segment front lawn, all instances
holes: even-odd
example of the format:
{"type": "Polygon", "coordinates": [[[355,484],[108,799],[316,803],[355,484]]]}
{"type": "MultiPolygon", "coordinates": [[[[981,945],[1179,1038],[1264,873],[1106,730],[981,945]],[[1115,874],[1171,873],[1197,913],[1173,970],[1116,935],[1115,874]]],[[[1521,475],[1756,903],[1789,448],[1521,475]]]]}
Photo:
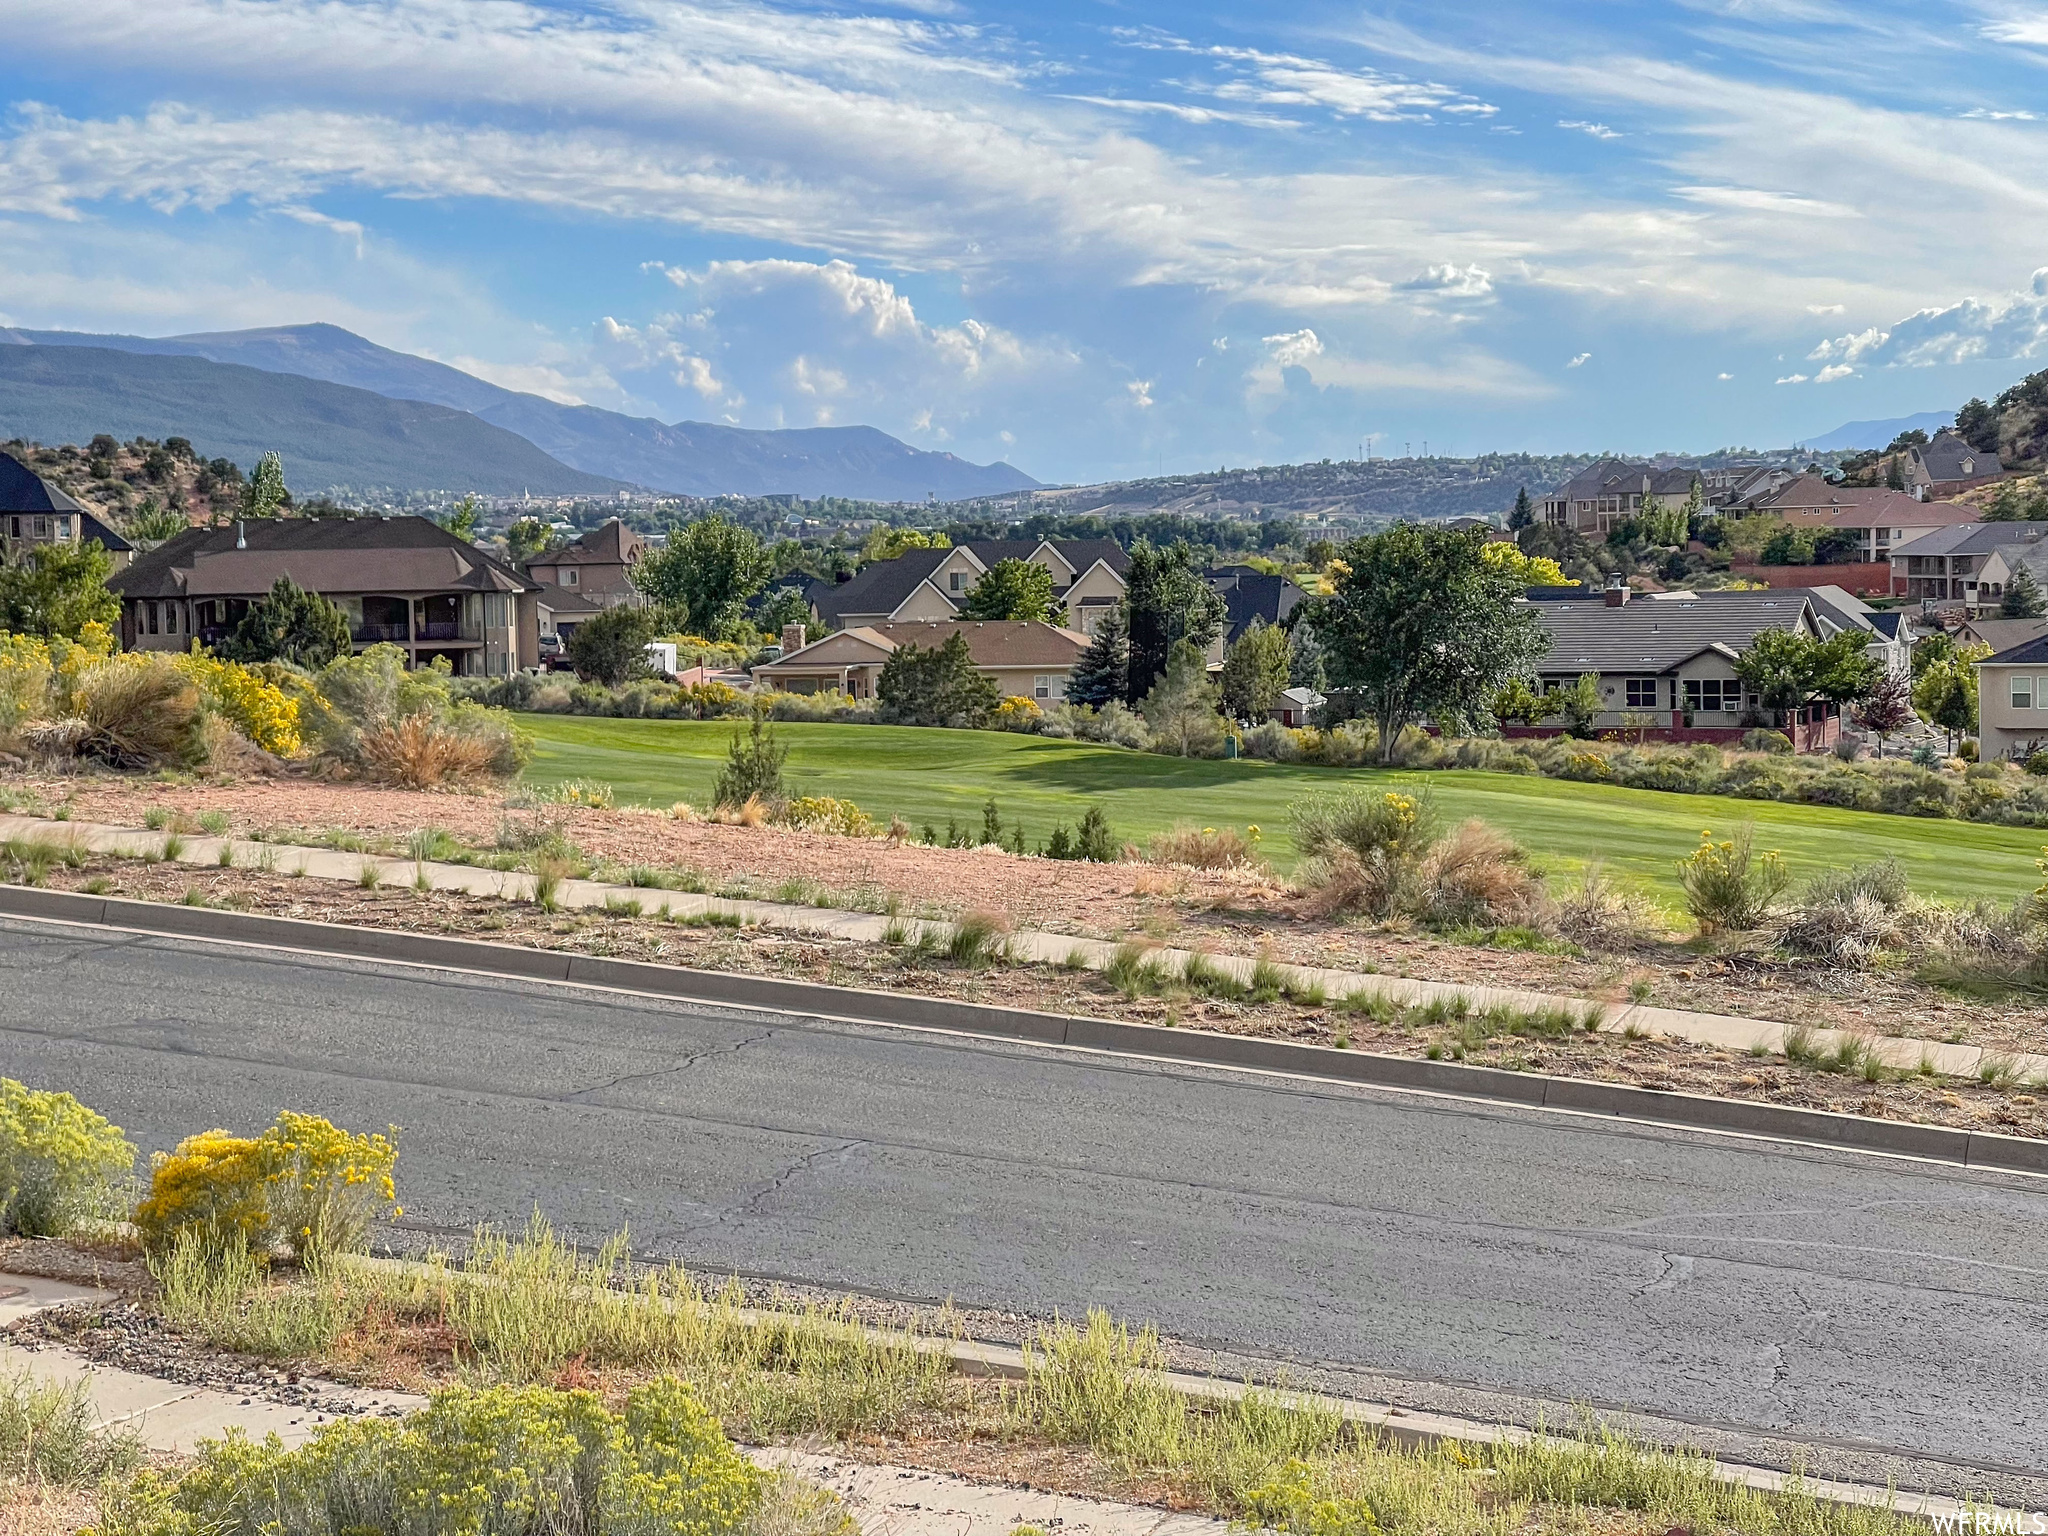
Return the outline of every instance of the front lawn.
{"type": "MultiPolygon", "coordinates": [[[[945,834],[949,820],[978,831],[985,802],[994,797],[1006,828],[1020,819],[1034,848],[1061,821],[1071,828],[1090,804],[1100,803],[1117,835],[1133,841],[1176,824],[1259,826],[1275,862],[1292,863],[1287,806],[1312,789],[1360,782],[1428,785],[1449,817],[1482,817],[1563,868],[1596,859],[1676,903],[1676,866],[1709,827],[1718,835],[1754,820],[1760,845],[1782,849],[1797,875],[1892,856],[1905,865],[1916,889],[1929,896],[2009,898],[2041,883],[2035,863],[2048,836],[2037,830],[1706,796],[1683,795],[1471,770],[1412,773],[1178,759],[1079,742],[1000,733],[854,725],[785,723],[774,728],[791,750],[785,776],[791,792],[851,798],[881,821],[892,815],[945,834]]],[[[538,746],[529,781],[587,778],[611,784],[620,802],[665,806],[680,798],[703,807],[735,729],[734,723],[522,715],[538,746]]]]}

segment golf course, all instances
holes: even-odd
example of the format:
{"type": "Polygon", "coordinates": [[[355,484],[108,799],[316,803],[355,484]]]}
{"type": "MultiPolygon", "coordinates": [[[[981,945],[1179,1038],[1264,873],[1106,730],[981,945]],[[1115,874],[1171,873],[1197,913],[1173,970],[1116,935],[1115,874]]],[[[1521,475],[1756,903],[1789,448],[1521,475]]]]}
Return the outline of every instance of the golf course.
{"type": "MultiPolygon", "coordinates": [[[[1136,842],[1175,825],[1260,827],[1266,854],[1283,869],[1297,857],[1289,833],[1288,805],[1313,791],[1360,785],[1427,787],[1448,819],[1481,818],[1520,841],[1554,871],[1567,872],[1596,861],[1670,905],[1678,900],[1676,867],[1709,828],[1718,838],[1754,822],[1758,847],[1780,849],[1796,877],[1893,856],[1921,894],[1952,900],[1982,896],[2005,900],[2037,886],[2047,831],[1720,797],[1675,794],[1482,771],[1415,772],[1182,759],[1081,742],[999,732],[785,722],[773,728],[788,752],[784,775],[789,793],[851,799],[881,822],[898,815],[918,831],[931,824],[943,836],[950,820],[978,831],[985,802],[995,799],[1006,828],[1020,821],[1033,848],[1060,822],[1072,828],[1091,805],[1101,806],[1117,838],[1136,842]]],[[[519,721],[537,741],[528,783],[584,778],[611,786],[618,803],[666,807],[679,799],[704,807],[736,729],[735,723],[524,714],[519,721]]]]}

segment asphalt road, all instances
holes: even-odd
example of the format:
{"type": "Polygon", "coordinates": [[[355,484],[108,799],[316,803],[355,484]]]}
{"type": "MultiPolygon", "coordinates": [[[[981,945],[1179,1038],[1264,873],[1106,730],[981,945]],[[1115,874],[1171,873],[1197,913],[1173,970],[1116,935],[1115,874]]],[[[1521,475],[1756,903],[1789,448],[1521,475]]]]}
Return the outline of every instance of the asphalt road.
{"type": "Polygon", "coordinates": [[[73,1091],[120,1123],[145,1152],[216,1124],[253,1131],[283,1106],[319,1112],[354,1128],[403,1127],[400,1181],[410,1220],[519,1223],[536,1207],[578,1239],[632,1226],[635,1246],[695,1264],[876,1293],[1071,1316],[1091,1305],[1236,1350],[1557,1402],[1623,1405],[1683,1420],[2048,1476],[2048,1181],[1298,1081],[1192,1069],[204,944],[117,936],[0,920],[0,1073],[73,1091]]]}

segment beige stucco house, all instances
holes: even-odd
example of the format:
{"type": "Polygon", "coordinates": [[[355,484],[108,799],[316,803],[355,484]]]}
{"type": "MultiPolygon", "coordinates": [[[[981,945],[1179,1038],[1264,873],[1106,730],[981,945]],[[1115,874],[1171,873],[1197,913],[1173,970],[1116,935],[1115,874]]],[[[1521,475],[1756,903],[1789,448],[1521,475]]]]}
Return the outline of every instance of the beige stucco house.
{"type": "Polygon", "coordinates": [[[1129,557],[1113,539],[1091,540],[977,540],[941,550],[915,550],[891,560],[873,562],[843,581],[815,580],[805,592],[822,624],[834,629],[891,622],[940,621],[955,618],[981,576],[1003,559],[1025,560],[1048,570],[1063,625],[1087,636],[1124,593],[1129,557]]]}
{"type": "Polygon", "coordinates": [[[881,672],[891,653],[904,644],[936,649],[957,632],[965,635],[975,667],[995,680],[1005,696],[1022,696],[1047,708],[1064,700],[1067,677],[1090,642],[1086,635],[1051,624],[1023,621],[908,620],[851,626],[805,645],[799,625],[785,639],[785,654],[777,661],[754,668],[755,681],[786,691],[804,693],[840,691],[858,699],[874,699],[881,672]]]}
{"type": "Polygon", "coordinates": [[[2033,638],[1988,658],[1977,666],[1979,685],[1979,748],[1981,758],[1987,761],[2008,758],[2023,760],[2038,750],[2048,750],[2048,637],[2033,638]]]}

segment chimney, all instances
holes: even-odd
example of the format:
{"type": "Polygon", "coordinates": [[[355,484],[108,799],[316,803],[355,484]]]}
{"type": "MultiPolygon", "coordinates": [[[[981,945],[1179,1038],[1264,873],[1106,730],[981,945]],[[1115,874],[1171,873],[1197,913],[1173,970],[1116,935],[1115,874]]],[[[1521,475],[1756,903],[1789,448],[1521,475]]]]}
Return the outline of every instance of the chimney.
{"type": "Polygon", "coordinates": [[[781,634],[782,653],[787,656],[803,648],[806,642],[806,625],[799,623],[791,623],[783,626],[781,634]]]}
{"type": "Polygon", "coordinates": [[[242,519],[237,519],[236,525],[237,535],[235,546],[237,550],[246,550],[247,546],[246,539],[246,525],[242,519]]]}
{"type": "Polygon", "coordinates": [[[1618,573],[1610,577],[1604,593],[1604,599],[1606,607],[1615,608],[1623,606],[1630,600],[1630,588],[1618,573]]]}

